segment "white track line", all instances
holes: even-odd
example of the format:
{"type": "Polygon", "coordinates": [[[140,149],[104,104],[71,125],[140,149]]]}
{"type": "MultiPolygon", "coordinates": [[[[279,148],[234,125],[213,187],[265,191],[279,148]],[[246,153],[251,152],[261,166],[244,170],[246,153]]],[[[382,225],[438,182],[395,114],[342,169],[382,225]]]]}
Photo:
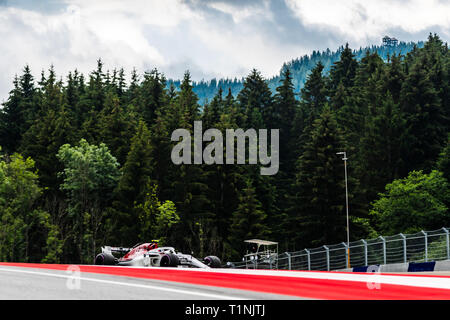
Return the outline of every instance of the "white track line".
{"type": "MultiPolygon", "coordinates": [[[[207,293],[195,292],[180,289],[166,288],[157,286],[149,285],[127,283],[123,282],[98,279],[82,277],[77,277],[75,278],[84,281],[88,281],[101,283],[133,287],[138,288],[150,289],[154,290],[165,291],[175,293],[184,294],[188,296],[192,296],[192,295],[225,300],[247,300],[244,298],[239,297],[224,295],[207,293]]],[[[70,279],[74,279],[74,275],[65,275],[25,270],[6,268],[0,267],[0,271],[23,273],[36,275],[40,275],[53,277],[70,279]]]]}

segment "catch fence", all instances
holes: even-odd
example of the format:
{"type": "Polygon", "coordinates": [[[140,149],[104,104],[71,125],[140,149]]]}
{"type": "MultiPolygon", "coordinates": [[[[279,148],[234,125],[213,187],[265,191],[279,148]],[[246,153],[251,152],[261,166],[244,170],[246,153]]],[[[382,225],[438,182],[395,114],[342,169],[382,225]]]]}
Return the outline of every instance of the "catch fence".
{"type": "MultiPolygon", "coordinates": [[[[279,254],[272,265],[285,270],[316,270],[326,271],[344,269],[350,267],[356,267],[385,264],[416,262],[424,262],[444,260],[450,259],[449,228],[440,228],[442,229],[431,231],[423,231],[413,234],[399,234],[391,236],[383,236],[373,239],[363,239],[349,243],[349,248],[347,248],[347,243],[343,242],[339,244],[330,245],[293,252],[287,252],[279,254]]],[[[236,268],[259,268],[256,260],[251,265],[241,262],[233,262],[232,265],[236,268]]]]}

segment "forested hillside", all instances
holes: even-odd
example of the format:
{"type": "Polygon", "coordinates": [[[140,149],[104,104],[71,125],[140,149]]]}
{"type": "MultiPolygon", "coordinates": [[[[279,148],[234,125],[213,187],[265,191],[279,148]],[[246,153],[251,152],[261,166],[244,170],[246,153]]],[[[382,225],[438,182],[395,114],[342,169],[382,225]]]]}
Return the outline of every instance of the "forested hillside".
{"type": "MultiPolygon", "coordinates": [[[[324,67],[324,73],[327,73],[335,62],[339,60],[342,52],[346,46],[341,46],[338,50],[332,51],[328,49],[322,52],[316,51],[309,55],[305,55],[299,58],[294,59],[284,64],[281,69],[280,74],[267,80],[269,87],[273,93],[275,93],[280,81],[283,72],[286,68],[290,69],[295,92],[299,92],[303,87],[311,70],[320,62],[324,67]]],[[[214,79],[207,81],[204,80],[192,82],[193,90],[199,98],[199,103],[202,105],[207,102],[212,100],[220,88],[230,88],[234,97],[236,97],[243,87],[244,79],[214,79]]],[[[417,43],[410,43],[401,42],[395,46],[373,46],[365,48],[361,48],[353,51],[356,60],[359,61],[365,56],[367,51],[371,53],[377,53],[385,62],[389,60],[390,56],[397,55],[405,55],[414,49],[414,47],[422,48],[424,44],[421,40],[417,43]]],[[[168,79],[167,83],[168,89],[172,83],[178,91],[183,81],[168,79]]],[[[299,99],[298,94],[295,98],[299,99]]]]}
{"type": "Polygon", "coordinates": [[[338,151],[346,151],[348,159],[351,240],[369,236],[443,227],[450,225],[449,162],[449,122],[450,118],[449,83],[450,54],[448,48],[437,35],[430,35],[422,48],[415,47],[406,55],[391,55],[387,61],[376,52],[363,52],[360,60],[347,45],[339,51],[339,59],[325,63],[305,58],[285,64],[279,77],[268,81],[255,69],[244,79],[238,93],[235,86],[223,81],[212,100],[202,107],[187,71],[178,89],[169,85],[163,73],[157,69],[141,74],[133,73],[128,82],[122,69],[104,70],[101,60],[88,76],[75,71],[61,77],[52,66],[37,79],[32,76],[31,66],[27,66],[13,79],[11,92],[0,113],[0,261],[34,261],[72,263],[91,263],[101,245],[131,246],[138,242],[158,238],[182,251],[201,257],[212,253],[225,260],[240,258],[244,251],[243,240],[251,238],[262,238],[280,242],[280,252],[346,241],[344,166],[338,151]],[[194,120],[202,120],[204,129],[256,128],[280,129],[280,170],[275,176],[261,176],[258,165],[174,165],[171,160],[171,133],[178,128],[193,130],[194,120]],[[307,74],[298,66],[306,64],[312,67],[300,91],[294,75],[307,74]]]}

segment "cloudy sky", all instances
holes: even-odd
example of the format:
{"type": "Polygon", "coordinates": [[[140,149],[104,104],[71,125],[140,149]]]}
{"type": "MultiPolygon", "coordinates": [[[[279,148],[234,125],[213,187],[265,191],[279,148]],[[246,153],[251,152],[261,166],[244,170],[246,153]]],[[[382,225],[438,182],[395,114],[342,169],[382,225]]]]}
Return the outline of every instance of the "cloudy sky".
{"type": "Polygon", "coordinates": [[[188,68],[195,80],[217,77],[241,77],[246,75],[251,68],[257,68],[267,78],[278,73],[282,63],[316,50],[335,49],[348,42],[353,49],[379,43],[384,35],[394,36],[403,41],[414,41],[425,40],[429,32],[438,33],[446,43],[450,38],[450,0],[212,0],[0,0],[0,102],[4,100],[11,89],[14,74],[20,73],[25,64],[29,64],[35,76],[39,77],[41,71],[53,64],[58,74],[65,76],[68,71],[76,68],[86,74],[94,69],[98,58],[102,58],[107,68],[123,67],[128,74],[134,67],[141,72],[157,67],[169,78],[179,79],[188,68]]]}

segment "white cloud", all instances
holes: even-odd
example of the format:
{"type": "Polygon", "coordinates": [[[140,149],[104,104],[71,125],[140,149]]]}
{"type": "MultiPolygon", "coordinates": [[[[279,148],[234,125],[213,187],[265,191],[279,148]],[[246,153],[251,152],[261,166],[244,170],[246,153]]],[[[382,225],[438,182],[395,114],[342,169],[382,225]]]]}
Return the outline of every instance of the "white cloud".
{"type": "Polygon", "coordinates": [[[252,4],[244,7],[224,1],[212,2],[208,4],[209,7],[230,15],[235,23],[239,24],[240,23],[251,17],[258,16],[263,16],[266,18],[272,19],[272,16],[270,10],[268,10],[269,5],[269,1],[265,0],[257,4],[252,4]]]}
{"type": "Polygon", "coordinates": [[[289,60],[294,56],[299,54],[301,50],[300,46],[291,46],[287,44],[281,48],[277,43],[272,43],[270,38],[264,34],[258,33],[253,28],[246,26],[235,27],[230,30],[216,26],[208,28],[203,28],[199,27],[193,29],[199,40],[209,47],[214,53],[215,57],[204,62],[210,69],[214,69],[217,73],[231,77],[237,76],[238,77],[247,75],[251,68],[258,68],[266,78],[278,73],[283,62],[289,60]],[[241,70],[245,70],[244,74],[241,70]]]}
{"type": "Polygon", "coordinates": [[[217,74],[232,77],[241,77],[247,75],[252,68],[257,68],[266,78],[278,74],[283,62],[289,60],[303,52],[300,42],[296,44],[288,43],[275,43],[273,38],[263,30],[254,22],[277,25],[268,0],[252,2],[246,5],[221,1],[207,3],[209,7],[229,15],[235,24],[223,24],[206,19],[193,22],[192,32],[197,36],[199,41],[213,51],[214,60],[209,59],[204,62],[210,70],[214,69],[217,74]]]}
{"type": "MultiPolygon", "coordinates": [[[[53,63],[58,74],[63,76],[75,68],[86,74],[94,69],[98,58],[102,58],[106,68],[122,67],[129,73],[134,66],[141,72],[156,67],[170,78],[181,78],[185,70],[189,69],[196,80],[214,77],[241,77],[247,75],[251,68],[258,68],[266,78],[277,74],[283,63],[304,54],[310,53],[313,49],[322,50],[328,46],[332,49],[354,39],[357,45],[370,45],[379,41],[386,31],[392,28],[400,28],[411,35],[435,25],[444,30],[444,36],[449,37],[449,1],[387,0],[370,1],[358,0],[284,0],[238,0],[234,1],[220,0],[66,0],[52,8],[52,1],[46,2],[37,9],[29,7],[0,6],[0,50],[2,54],[0,61],[0,102],[8,95],[15,72],[20,74],[23,66],[28,63],[38,78],[42,69],[46,69],[53,63]]],[[[425,40],[421,37],[413,40],[425,40]]]]}
{"type": "Polygon", "coordinates": [[[4,99],[11,88],[11,83],[15,73],[20,73],[23,66],[29,63],[36,76],[53,63],[59,75],[66,75],[68,71],[76,68],[86,74],[94,68],[97,60],[100,56],[106,63],[106,67],[123,67],[130,72],[134,66],[142,71],[149,66],[155,66],[163,68],[168,64],[164,56],[145,34],[146,26],[156,26],[162,28],[172,28],[185,19],[191,18],[195,15],[190,13],[180,1],[163,2],[159,1],[139,1],[130,6],[129,1],[69,1],[65,10],[52,14],[11,7],[0,7],[0,22],[1,50],[3,59],[0,60],[0,101],[4,99]]]}
{"type": "Polygon", "coordinates": [[[398,28],[410,33],[415,33],[437,25],[442,27],[444,31],[449,35],[450,22],[450,1],[446,0],[379,0],[375,1],[357,0],[323,0],[319,1],[315,0],[285,0],[287,4],[304,24],[333,31],[338,31],[350,39],[359,40],[372,37],[379,37],[388,29],[398,28]]]}
{"type": "MultiPolygon", "coordinates": [[[[180,0],[136,0],[132,1],[102,0],[68,0],[69,3],[80,8],[80,12],[92,17],[96,16],[113,18],[119,16],[122,18],[127,18],[134,22],[135,26],[140,26],[148,24],[163,27],[173,27],[178,25],[183,19],[199,18],[196,14],[189,9],[189,7],[180,0]]],[[[110,22],[117,22],[117,20],[113,20],[110,22]]]]}
{"type": "Polygon", "coordinates": [[[273,45],[247,20],[253,18],[265,20],[273,20],[266,0],[260,4],[255,4],[240,11],[238,7],[226,4],[212,5],[215,9],[232,16],[234,23],[223,25],[200,9],[194,10],[181,0],[157,1],[68,0],[65,9],[50,14],[20,8],[8,7],[0,12],[0,35],[4,40],[1,45],[2,54],[10,58],[0,61],[0,68],[3,72],[0,78],[0,101],[4,98],[11,87],[11,82],[15,73],[20,73],[23,66],[29,63],[37,78],[42,69],[47,69],[53,63],[58,74],[65,76],[70,70],[77,69],[86,74],[95,68],[96,59],[100,57],[104,60],[106,67],[123,67],[129,72],[134,66],[141,72],[156,66],[169,77],[180,78],[185,70],[190,69],[197,79],[209,77],[241,77],[246,75],[252,67],[259,68],[266,76],[272,76],[278,72],[282,62],[295,53],[273,45]]]}

